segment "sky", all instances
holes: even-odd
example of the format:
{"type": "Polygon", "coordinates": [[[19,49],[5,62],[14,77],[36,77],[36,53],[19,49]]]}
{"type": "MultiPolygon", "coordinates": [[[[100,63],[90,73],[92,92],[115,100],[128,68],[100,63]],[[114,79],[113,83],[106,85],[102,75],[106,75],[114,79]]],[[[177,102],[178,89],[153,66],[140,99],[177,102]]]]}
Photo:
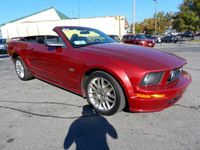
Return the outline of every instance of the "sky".
{"type": "MultiPolygon", "coordinates": [[[[133,22],[132,21],[132,14],[133,3],[132,5],[133,0],[6,0],[1,2],[0,9],[0,24],[1,24],[20,18],[34,13],[48,8],[53,7],[64,14],[69,17],[78,18],[78,7],[80,14],[80,18],[103,17],[101,16],[117,16],[121,15],[126,17],[129,23],[133,22]],[[79,2],[79,7],[77,6],[79,2]]],[[[154,0],[136,0],[136,22],[140,22],[147,18],[152,17],[155,12],[155,4],[154,0]]],[[[183,0],[157,0],[157,10],[167,12],[177,12],[179,6],[183,0]]]]}

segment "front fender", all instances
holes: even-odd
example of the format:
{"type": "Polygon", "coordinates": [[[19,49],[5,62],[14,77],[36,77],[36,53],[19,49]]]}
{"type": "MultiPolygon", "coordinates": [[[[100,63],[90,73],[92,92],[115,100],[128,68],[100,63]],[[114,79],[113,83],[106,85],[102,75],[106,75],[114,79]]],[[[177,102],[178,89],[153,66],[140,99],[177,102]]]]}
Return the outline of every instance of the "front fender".
{"type": "Polygon", "coordinates": [[[115,67],[108,65],[105,67],[106,66],[96,65],[92,65],[94,66],[90,66],[85,72],[85,74],[88,72],[99,71],[103,71],[109,74],[115,78],[119,83],[123,89],[123,90],[128,98],[129,97],[130,97],[135,94],[134,93],[133,87],[127,73],[126,74],[125,70],[118,68],[120,67],[115,67]]]}

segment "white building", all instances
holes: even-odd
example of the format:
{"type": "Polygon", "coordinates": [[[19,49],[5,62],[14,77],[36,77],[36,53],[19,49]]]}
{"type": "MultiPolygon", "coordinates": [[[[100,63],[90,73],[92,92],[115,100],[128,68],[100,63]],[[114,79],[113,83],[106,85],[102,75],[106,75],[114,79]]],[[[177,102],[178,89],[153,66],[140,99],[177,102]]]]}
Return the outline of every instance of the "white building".
{"type": "Polygon", "coordinates": [[[19,37],[35,35],[52,35],[56,34],[51,30],[56,26],[77,26],[90,27],[98,29],[110,35],[111,34],[122,36],[127,33],[128,24],[126,18],[123,16],[115,16],[101,17],[95,18],[75,19],[71,19],[66,16],[52,7],[48,9],[47,9],[19,19],[0,25],[0,31],[2,35],[3,38],[7,38],[7,39],[15,37],[19,37]]]}

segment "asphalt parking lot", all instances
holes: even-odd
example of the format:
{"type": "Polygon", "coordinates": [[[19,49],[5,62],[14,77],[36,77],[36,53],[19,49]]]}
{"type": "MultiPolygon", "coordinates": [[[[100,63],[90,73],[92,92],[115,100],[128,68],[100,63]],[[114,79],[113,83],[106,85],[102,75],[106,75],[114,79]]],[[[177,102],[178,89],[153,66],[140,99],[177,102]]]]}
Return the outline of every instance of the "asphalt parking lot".
{"type": "Polygon", "coordinates": [[[110,149],[115,150],[200,150],[200,64],[200,45],[196,44],[158,44],[155,48],[176,54],[187,59],[188,63],[184,68],[192,75],[192,83],[187,90],[183,98],[175,105],[161,112],[149,113],[137,113],[121,112],[113,116],[106,117],[97,115],[87,106],[87,102],[81,97],[69,92],[37,79],[32,80],[25,82],[19,80],[14,70],[14,66],[9,59],[4,57],[0,58],[0,150],[52,150],[75,149],[87,150],[91,149],[98,150],[110,149]]]}

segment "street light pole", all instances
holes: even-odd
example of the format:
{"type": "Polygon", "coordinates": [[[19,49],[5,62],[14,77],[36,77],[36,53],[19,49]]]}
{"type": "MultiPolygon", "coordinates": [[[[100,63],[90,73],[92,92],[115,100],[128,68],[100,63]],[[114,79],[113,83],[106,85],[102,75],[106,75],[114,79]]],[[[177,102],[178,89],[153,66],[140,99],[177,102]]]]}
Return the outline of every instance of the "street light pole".
{"type": "Polygon", "coordinates": [[[79,25],[80,27],[80,5],[79,0],[78,1],[78,13],[79,25]]]}
{"type": "Polygon", "coordinates": [[[154,0],[155,4],[155,35],[157,32],[157,0],[154,0]]]}
{"type": "Polygon", "coordinates": [[[132,28],[132,33],[135,34],[135,18],[136,8],[136,4],[135,0],[133,0],[133,10],[132,8],[133,14],[133,18],[132,23],[133,21],[132,28]]]}

